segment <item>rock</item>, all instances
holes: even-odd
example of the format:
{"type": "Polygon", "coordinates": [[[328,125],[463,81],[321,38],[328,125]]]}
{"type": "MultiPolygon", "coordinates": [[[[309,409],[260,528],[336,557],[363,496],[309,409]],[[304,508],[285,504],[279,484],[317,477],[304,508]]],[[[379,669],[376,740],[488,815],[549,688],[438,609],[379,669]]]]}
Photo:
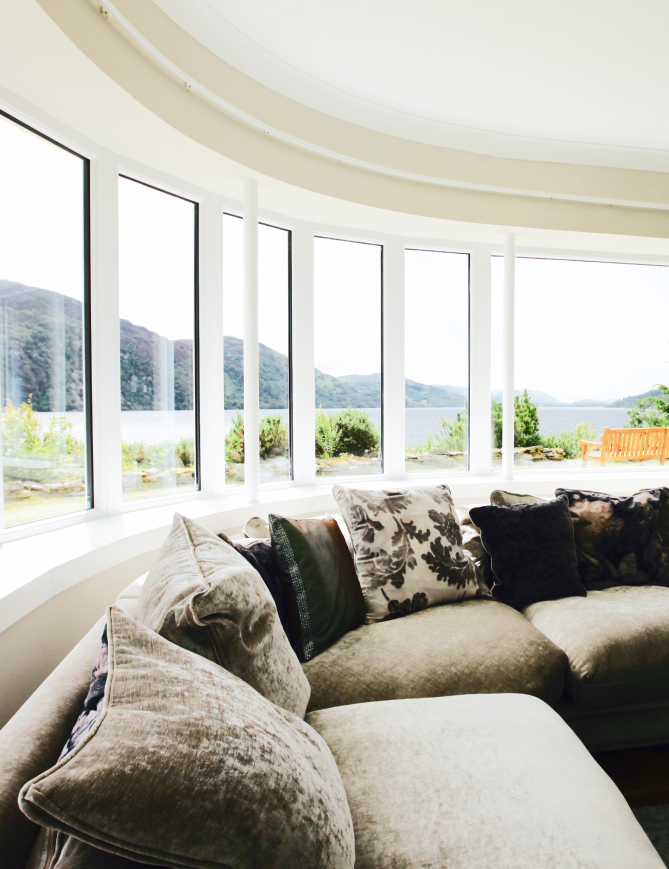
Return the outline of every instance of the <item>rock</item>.
{"type": "Polygon", "coordinates": [[[11,495],[17,492],[22,490],[24,486],[22,481],[8,481],[4,482],[3,489],[5,495],[11,495]]]}
{"type": "Polygon", "coordinates": [[[173,472],[169,472],[160,472],[157,476],[156,481],[161,488],[169,488],[176,487],[177,483],[176,478],[176,473],[172,471],[173,472]]]}
{"type": "Polygon", "coordinates": [[[46,486],[40,483],[33,481],[27,481],[24,483],[24,487],[33,491],[39,492],[40,491],[47,492],[46,486]]]}
{"type": "Polygon", "coordinates": [[[182,471],[177,471],[177,485],[193,484],[194,480],[194,471],[189,469],[182,471]]]}
{"type": "Polygon", "coordinates": [[[141,471],[137,470],[138,471],[124,471],[122,474],[122,492],[128,492],[137,491],[141,490],[143,482],[143,476],[141,471]]]}

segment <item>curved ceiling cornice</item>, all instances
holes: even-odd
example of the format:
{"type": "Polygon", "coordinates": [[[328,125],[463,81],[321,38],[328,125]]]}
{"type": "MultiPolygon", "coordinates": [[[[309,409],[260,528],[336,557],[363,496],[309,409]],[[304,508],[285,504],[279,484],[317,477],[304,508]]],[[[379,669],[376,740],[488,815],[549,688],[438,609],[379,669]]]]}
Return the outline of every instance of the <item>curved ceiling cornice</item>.
{"type": "Polygon", "coordinates": [[[101,15],[98,3],[90,0],[36,0],[66,35],[101,69],[143,105],[189,137],[259,173],[330,196],[397,211],[472,222],[638,235],[669,237],[669,175],[664,172],[591,165],[515,159],[426,144],[364,127],[314,109],[267,87],[225,61],[188,34],[150,0],[114,0],[108,20],[101,15]],[[193,84],[191,92],[184,87],[185,81],[193,84]]]}
{"type": "Polygon", "coordinates": [[[521,0],[503,4],[489,0],[422,0],[408,5],[404,0],[340,0],[336,5],[319,0],[286,0],[280,4],[257,0],[153,0],[172,20],[216,55],[260,83],[292,99],[349,122],[414,141],[502,156],[649,169],[666,167],[669,138],[669,116],[657,109],[664,102],[669,66],[664,37],[669,29],[669,5],[660,3],[643,4],[631,11],[605,0],[564,0],[558,5],[521,0]]]}

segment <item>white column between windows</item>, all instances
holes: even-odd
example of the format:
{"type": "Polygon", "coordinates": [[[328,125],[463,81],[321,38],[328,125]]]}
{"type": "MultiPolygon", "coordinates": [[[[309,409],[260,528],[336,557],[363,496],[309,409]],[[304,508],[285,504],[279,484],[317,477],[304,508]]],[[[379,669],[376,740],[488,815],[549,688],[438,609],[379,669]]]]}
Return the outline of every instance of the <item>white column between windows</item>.
{"type": "Polygon", "coordinates": [[[92,365],[94,507],[107,514],[119,513],[122,508],[121,418],[119,290],[118,170],[117,157],[104,149],[101,157],[91,163],[91,278],[91,343],[92,365]]]}
{"type": "Polygon", "coordinates": [[[292,343],[293,475],[296,485],[312,485],[315,481],[315,399],[314,334],[314,233],[307,224],[299,224],[292,234],[292,304],[291,319],[292,343]]]}
{"type": "Polygon", "coordinates": [[[471,473],[479,475],[491,474],[492,462],[491,401],[491,248],[486,245],[477,245],[470,257],[470,352],[469,441],[469,466],[471,473]]]}
{"type": "Polygon", "coordinates": [[[244,184],[243,225],[244,271],[244,455],[245,492],[249,502],[259,501],[259,355],[258,328],[258,187],[256,179],[246,179],[244,184]]]}
{"type": "Polygon", "coordinates": [[[503,334],[503,418],[502,463],[503,480],[513,480],[514,461],[515,408],[514,403],[514,336],[515,272],[515,233],[509,233],[505,235],[504,258],[503,334]]]}
{"type": "Polygon", "coordinates": [[[383,450],[384,474],[393,479],[403,478],[405,474],[405,336],[404,324],[405,302],[405,256],[404,243],[399,239],[393,238],[384,248],[383,295],[383,450]]]}
{"type": "Polygon", "coordinates": [[[200,478],[201,490],[209,497],[218,497],[224,493],[225,481],[225,435],[224,392],[224,319],[222,286],[223,278],[223,207],[221,197],[210,193],[199,206],[199,254],[200,260],[199,279],[199,310],[200,434],[200,478]]]}

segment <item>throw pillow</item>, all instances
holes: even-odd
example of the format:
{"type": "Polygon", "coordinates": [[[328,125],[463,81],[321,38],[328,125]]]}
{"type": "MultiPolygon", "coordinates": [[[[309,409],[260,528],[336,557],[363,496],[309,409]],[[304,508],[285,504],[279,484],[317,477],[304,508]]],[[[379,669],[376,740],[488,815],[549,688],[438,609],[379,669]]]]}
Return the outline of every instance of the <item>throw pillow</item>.
{"type": "Polygon", "coordinates": [[[669,585],[669,553],[664,547],[658,529],[659,519],[669,499],[669,488],[656,488],[625,497],[619,497],[601,493],[557,488],[556,494],[566,497],[572,518],[580,576],[588,588],[599,589],[622,585],[642,585],[652,583],[669,585]]]}
{"type": "Polygon", "coordinates": [[[353,561],[345,539],[335,518],[294,520],[271,514],[269,518],[273,545],[281,570],[287,597],[292,603],[291,611],[294,621],[292,632],[299,640],[296,649],[299,659],[306,662],[330,646],[345,633],[358,627],[364,622],[365,604],[353,561]]]}
{"type": "Polygon", "coordinates": [[[263,580],[274,601],[281,624],[291,645],[295,650],[295,641],[292,634],[289,605],[285,595],[281,580],[281,568],[271,543],[271,539],[246,539],[242,541],[233,541],[223,532],[219,532],[218,537],[231,546],[255,568],[263,580]]]}
{"type": "Polygon", "coordinates": [[[269,700],[303,717],[305,713],[310,693],[310,686],[282,628],[273,599],[261,577],[244,557],[214,534],[190,519],[176,514],[172,529],[161,549],[158,560],[147,576],[140,595],[138,613],[139,620],[172,642],[216,662],[249,684],[269,700]]]}
{"type": "Polygon", "coordinates": [[[541,498],[537,496],[526,494],[519,494],[502,490],[493,490],[490,496],[490,504],[496,506],[509,506],[517,504],[524,504],[545,503],[547,499],[541,498]]]}
{"type": "Polygon", "coordinates": [[[497,600],[519,609],[533,602],[565,597],[586,595],[586,590],[579,577],[571,519],[565,497],[553,501],[535,504],[520,504],[509,506],[485,506],[471,509],[472,520],[481,531],[483,545],[491,557],[491,567],[496,583],[491,591],[497,600]]]}
{"type": "MultiPolygon", "coordinates": [[[[72,836],[89,846],[123,857],[169,867],[255,869],[260,866],[344,869],[354,865],[353,827],[345,793],[334,758],[323,739],[302,720],[269,702],[243,682],[210,661],[174,645],[127,616],[116,606],[108,609],[109,674],[102,712],[93,728],[65,758],[24,786],[19,797],[20,807],[31,820],[72,836]]],[[[92,859],[82,865],[98,866],[92,859]]]]}
{"type": "Polygon", "coordinates": [[[354,547],[356,569],[363,592],[367,611],[366,622],[371,623],[401,617],[434,605],[483,595],[476,565],[463,550],[461,531],[449,488],[445,485],[389,491],[353,489],[337,485],[332,489],[349,529],[354,547]]]}

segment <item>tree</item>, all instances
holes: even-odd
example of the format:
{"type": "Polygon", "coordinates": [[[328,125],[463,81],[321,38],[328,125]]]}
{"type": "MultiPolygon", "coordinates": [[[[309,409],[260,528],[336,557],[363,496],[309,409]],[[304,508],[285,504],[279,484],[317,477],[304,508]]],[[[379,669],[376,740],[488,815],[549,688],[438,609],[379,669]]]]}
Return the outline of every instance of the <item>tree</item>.
{"type": "Polygon", "coordinates": [[[669,387],[657,383],[657,388],[663,393],[662,397],[655,396],[638,399],[633,409],[628,410],[629,426],[637,428],[648,427],[669,427],[669,387]]]}
{"type": "MultiPolygon", "coordinates": [[[[531,400],[526,389],[522,396],[516,396],[514,400],[515,417],[514,436],[514,446],[521,447],[535,446],[541,443],[539,432],[539,419],[537,407],[531,400]]],[[[502,403],[492,400],[492,409],[493,441],[496,448],[502,448],[503,416],[503,410],[502,403]]]]}

